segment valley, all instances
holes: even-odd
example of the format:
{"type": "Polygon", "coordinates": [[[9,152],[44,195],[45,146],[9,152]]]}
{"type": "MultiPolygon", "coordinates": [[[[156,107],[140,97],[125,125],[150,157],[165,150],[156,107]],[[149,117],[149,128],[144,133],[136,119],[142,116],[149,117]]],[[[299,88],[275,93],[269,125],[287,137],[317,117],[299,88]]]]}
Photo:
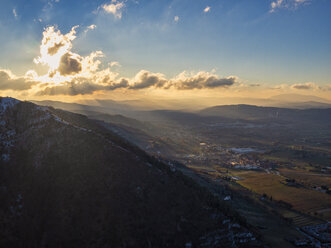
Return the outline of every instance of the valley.
{"type": "Polygon", "coordinates": [[[294,244],[300,240],[308,243],[321,241],[312,241],[302,234],[302,228],[327,223],[331,220],[331,167],[331,141],[330,122],[331,114],[330,109],[318,110],[298,111],[297,116],[285,112],[293,110],[281,109],[272,109],[272,113],[262,113],[271,110],[262,108],[250,112],[245,110],[245,115],[241,116],[232,109],[231,116],[226,113],[219,115],[204,115],[174,111],[165,111],[143,112],[140,117],[139,124],[134,125],[124,118],[119,122],[112,123],[109,116],[94,114],[89,116],[108,122],[105,126],[127,139],[133,142],[152,155],[168,162],[171,166],[180,170],[198,181],[203,178],[203,185],[213,191],[222,192],[218,197],[223,200],[229,195],[237,194],[237,197],[227,200],[251,225],[258,229],[271,244],[276,240],[285,239],[294,244]],[[324,111],[323,118],[315,119],[315,111],[324,111]],[[283,226],[279,230],[275,230],[274,226],[283,226]],[[267,224],[265,219],[270,219],[271,223],[267,224]],[[229,190],[227,194],[223,192],[225,188],[229,190]],[[274,238],[276,233],[280,234],[278,238],[274,238]]]}

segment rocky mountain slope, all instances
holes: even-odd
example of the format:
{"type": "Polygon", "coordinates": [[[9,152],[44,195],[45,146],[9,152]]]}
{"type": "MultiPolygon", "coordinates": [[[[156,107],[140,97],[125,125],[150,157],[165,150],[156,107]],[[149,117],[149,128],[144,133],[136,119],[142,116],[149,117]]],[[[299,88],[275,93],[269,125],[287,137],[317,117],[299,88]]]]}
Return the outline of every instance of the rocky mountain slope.
{"type": "Polygon", "coordinates": [[[10,98],[0,98],[0,247],[260,247],[256,234],[245,225],[235,211],[179,172],[175,168],[165,164],[146,154],[138,148],[124,140],[96,121],[90,120],[85,116],[47,107],[42,107],[29,102],[23,102],[10,98]]]}

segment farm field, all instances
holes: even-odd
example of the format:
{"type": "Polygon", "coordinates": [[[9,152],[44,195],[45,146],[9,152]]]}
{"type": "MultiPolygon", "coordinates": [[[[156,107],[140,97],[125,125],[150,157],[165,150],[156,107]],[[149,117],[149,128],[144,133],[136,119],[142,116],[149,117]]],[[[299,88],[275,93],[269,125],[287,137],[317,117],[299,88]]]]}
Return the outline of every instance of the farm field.
{"type": "MultiPolygon", "coordinates": [[[[277,215],[273,215],[268,208],[259,203],[258,198],[248,196],[251,195],[249,191],[240,185],[234,182],[230,182],[222,180],[219,180],[219,176],[223,173],[219,173],[223,169],[220,167],[216,168],[209,167],[207,166],[191,165],[189,170],[184,169],[184,173],[191,176],[198,175],[199,180],[195,179],[201,183],[206,187],[212,188],[214,193],[220,194],[225,193],[217,189],[222,189],[225,184],[236,195],[232,195],[232,199],[228,203],[245,218],[245,220],[257,230],[262,236],[263,241],[272,247],[296,247],[284,239],[284,237],[290,237],[294,239],[301,239],[305,237],[299,232],[289,223],[277,215]],[[203,181],[201,178],[208,179],[203,181]],[[209,182],[210,186],[205,182],[209,182]]],[[[308,220],[304,223],[313,224],[319,224],[324,222],[313,222],[308,220]]],[[[293,211],[283,210],[287,212],[293,213],[293,211]]],[[[227,170],[223,168],[224,172],[227,170]]]]}
{"type": "Polygon", "coordinates": [[[329,174],[323,174],[311,172],[309,172],[305,170],[292,170],[284,168],[280,168],[278,169],[281,173],[281,174],[289,178],[292,178],[301,183],[317,186],[325,185],[326,186],[330,188],[331,188],[331,178],[329,174]]]}
{"type": "Polygon", "coordinates": [[[325,221],[312,217],[312,216],[299,213],[296,212],[292,210],[278,209],[279,212],[284,218],[291,219],[293,224],[296,226],[301,227],[310,225],[314,225],[321,224],[325,223],[325,221]]]}
{"type": "Polygon", "coordinates": [[[329,221],[331,220],[331,196],[324,193],[308,189],[288,186],[280,182],[285,179],[281,176],[257,172],[243,172],[241,173],[234,173],[242,179],[236,182],[240,183],[239,184],[259,194],[267,194],[269,198],[272,195],[273,200],[282,201],[286,202],[292,205],[295,210],[329,221]]]}

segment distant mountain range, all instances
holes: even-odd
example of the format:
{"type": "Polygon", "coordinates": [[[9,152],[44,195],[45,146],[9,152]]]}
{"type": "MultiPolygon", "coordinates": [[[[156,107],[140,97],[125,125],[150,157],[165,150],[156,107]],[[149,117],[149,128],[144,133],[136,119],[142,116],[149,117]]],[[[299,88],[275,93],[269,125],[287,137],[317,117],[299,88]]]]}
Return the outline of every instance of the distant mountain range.
{"type": "MultiPolygon", "coordinates": [[[[253,232],[247,228],[235,211],[185,176],[172,165],[164,163],[150,156],[112,131],[111,125],[101,121],[92,120],[83,115],[47,107],[42,107],[29,102],[23,102],[10,98],[0,98],[0,203],[0,247],[220,247],[259,247],[260,243],[256,239],[253,232]],[[250,238],[242,239],[243,234],[250,238]]],[[[118,116],[112,117],[102,116],[120,124],[124,121],[138,126],[138,121],[118,116]]],[[[67,108],[82,108],[82,105],[55,103],[67,108]]]]}
{"type": "Polygon", "coordinates": [[[273,107],[302,109],[317,108],[331,108],[331,101],[326,99],[314,96],[294,94],[283,94],[270,97],[271,98],[243,98],[237,97],[215,98],[206,98],[202,97],[198,102],[193,99],[161,99],[149,100],[141,99],[124,101],[104,100],[99,99],[91,100],[86,100],[75,103],[70,103],[55,101],[31,101],[37,104],[47,106],[51,106],[58,108],[65,109],[69,111],[84,110],[89,111],[93,111],[111,114],[120,114],[130,116],[132,117],[137,115],[136,112],[139,111],[166,110],[180,110],[186,112],[190,112],[218,105],[236,105],[240,104],[273,107]]]}
{"type": "Polygon", "coordinates": [[[331,108],[323,109],[292,109],[286,108],[266,107],[262,107],[242,104],[240,105],[216,106],[204,109],[198,112],[201,116],[219,116],[225,118],[233,119],[250,120],[269,120],[289,122],[293,122],[300,123],[298,122],[321,123],[331,123],[331,108]]]}
{"type": "MultiPolygon", "coordinates": [[[[143,130],[147,128],[150,133],[154,128],[145,122],[178,122],[182,124],[188,123],[189,124],[205,122],[209,123],[212,122],[239,120],[252,121],[271,121],[292,123],[321,124],[326,124],[331,123],[331,110],[328,103],[310,102],[297,102],[294,95],[282,95],[278,98],[286,99],[293,96],[293,101],[292,106],[297,106],[297,108],[281,107],[264,107],[260,106],[243,104],[214,106],[202,109],[198,111],[172,110],[142,110],[131,106],[110,101],[103,102],[99,105],[86,105],[74,103],[66,103],[54,101],[48,101],[34,102],[43,105],[63,109],[69,111],[86,115],[93,119],[103,120],[107,122],[124,125],[137,128],[143,130]]],[[[306,98],[299,95],[298,99],[305,100],[306,98]]],[[[316,99],[316,97],[307,97],[310,99],[316,99]]]]}

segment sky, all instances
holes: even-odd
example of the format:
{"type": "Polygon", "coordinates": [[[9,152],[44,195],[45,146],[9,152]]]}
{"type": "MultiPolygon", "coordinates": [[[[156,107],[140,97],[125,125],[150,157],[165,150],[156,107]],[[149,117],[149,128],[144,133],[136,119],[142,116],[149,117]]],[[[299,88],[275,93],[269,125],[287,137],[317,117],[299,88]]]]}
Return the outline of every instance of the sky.
{"type": "Polygon", "coordinates": [[[331,1],[327,0],[160,0],[93,0],[0,0],[0,95],[6,95],[24,99],[52,99],[70,101],[99,98],[112,99],[157,98],[163,97],[174,98],[256,97],[262,98],[285,93],[292,93],[318,96],[331,100],[331,1]]]}

